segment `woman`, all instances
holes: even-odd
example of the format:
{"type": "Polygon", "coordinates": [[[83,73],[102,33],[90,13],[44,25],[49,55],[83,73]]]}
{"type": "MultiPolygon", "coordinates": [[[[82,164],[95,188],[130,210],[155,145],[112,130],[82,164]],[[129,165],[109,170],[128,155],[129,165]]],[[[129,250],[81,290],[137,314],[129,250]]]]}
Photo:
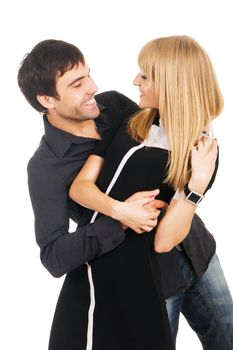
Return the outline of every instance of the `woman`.
{"type": "MultiPolygon", "coordinates": [[[[88,312],[89,320],[87,328],[88,338],[88,349],[139,349],[173,349],[161,287],[160,274],[154,249],[158,252],[166,252],[182,241],[189,230],[196,206],[212,183],[217,151],[217,141],[202,135],[209,132],[211,122],[221,111],[223,104],[221,94],[209,58],[201,47],[190,37],[179,36],[154,40],[145,45],[140,52],[138,62],[141,71],[134,80],[134,84],[139,86],[141,111],[120,127],[113,139],[115,130],[111,130],[107,141],[107,137],[88,160],[70,189],[70,195],[72,199],[91,209],[122,220],[127,213],[128,207],[123,201],[134,192],[148,190],[152,188],[160,188],[160,198],[169,204],[166,213],[159,223],[156,231],[136,236],[132,229],[128,229],[125,242],[112,252],[90,263],[88,267],[88,284],[90,288],[90,301],[85,302],[84,314],[88,312]],[[97,186],[94,184],[98,177],[97,186]]],[[[93,222],[97,214],[87,210],[81,222],[93,222]]],[[[150,231],[150,227],[136,228],[137,232],[150,231]]]]}

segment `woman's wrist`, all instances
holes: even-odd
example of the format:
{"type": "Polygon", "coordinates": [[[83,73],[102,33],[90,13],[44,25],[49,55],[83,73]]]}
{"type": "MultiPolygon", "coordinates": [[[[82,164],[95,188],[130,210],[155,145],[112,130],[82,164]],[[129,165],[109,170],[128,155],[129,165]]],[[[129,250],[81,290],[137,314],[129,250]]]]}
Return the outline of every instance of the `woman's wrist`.
{"type": "Polygon", "coordinates": [[[192,191],[194,191],[198,193],[203,194],[205,192],[207,185],[208,185],[204,179],[202,180],[194,178],[196,177],[191,177],[188,184],[188,188],[192,191]]]}
{"type": "Polygon", "coordinates": [[[124,213],[123,202],[122,202],[118,200],[113,199],[109,197],[110,201],[109,202],[110,212],[110,216],[114,219],[120,221],[122,220],[122,213],[124,213]]]}

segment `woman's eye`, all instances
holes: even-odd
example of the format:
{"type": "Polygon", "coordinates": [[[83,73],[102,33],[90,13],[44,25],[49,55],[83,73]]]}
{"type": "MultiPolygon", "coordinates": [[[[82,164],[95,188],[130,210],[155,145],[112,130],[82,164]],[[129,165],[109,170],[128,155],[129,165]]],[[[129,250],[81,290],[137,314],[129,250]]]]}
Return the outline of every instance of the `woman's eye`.
{"type": "Polygon", "coordinates": [[[147,78],[147,76],[142,74],[141,77],[142,79],[146,80],[147,78]]]}

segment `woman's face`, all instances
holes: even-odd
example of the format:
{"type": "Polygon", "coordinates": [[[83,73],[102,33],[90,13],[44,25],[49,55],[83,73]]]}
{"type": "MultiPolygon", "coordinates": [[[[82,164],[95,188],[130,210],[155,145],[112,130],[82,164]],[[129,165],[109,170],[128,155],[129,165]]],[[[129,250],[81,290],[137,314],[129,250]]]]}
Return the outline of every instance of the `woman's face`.
{"type": "Polygon", "coordinates": [[[142,72],[138,73],[133,82],[134,85],[139,87],[140,95],[139,107],[143,109],[144,108],[159,108],[158,104],[158,100],[156,96],[153,82],[141,71],[142,72]]]}

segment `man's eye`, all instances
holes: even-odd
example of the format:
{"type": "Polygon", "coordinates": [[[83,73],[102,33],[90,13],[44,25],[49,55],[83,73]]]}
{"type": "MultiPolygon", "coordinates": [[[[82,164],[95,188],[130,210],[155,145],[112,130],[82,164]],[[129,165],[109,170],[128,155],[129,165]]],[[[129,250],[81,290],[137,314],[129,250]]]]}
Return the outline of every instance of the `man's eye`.
{"type": "Polygon", "coordinates": [[[75,85],[74,88],[77,88],[81,86],[81,84],[77,84],[79,85],[75,85]]]}

